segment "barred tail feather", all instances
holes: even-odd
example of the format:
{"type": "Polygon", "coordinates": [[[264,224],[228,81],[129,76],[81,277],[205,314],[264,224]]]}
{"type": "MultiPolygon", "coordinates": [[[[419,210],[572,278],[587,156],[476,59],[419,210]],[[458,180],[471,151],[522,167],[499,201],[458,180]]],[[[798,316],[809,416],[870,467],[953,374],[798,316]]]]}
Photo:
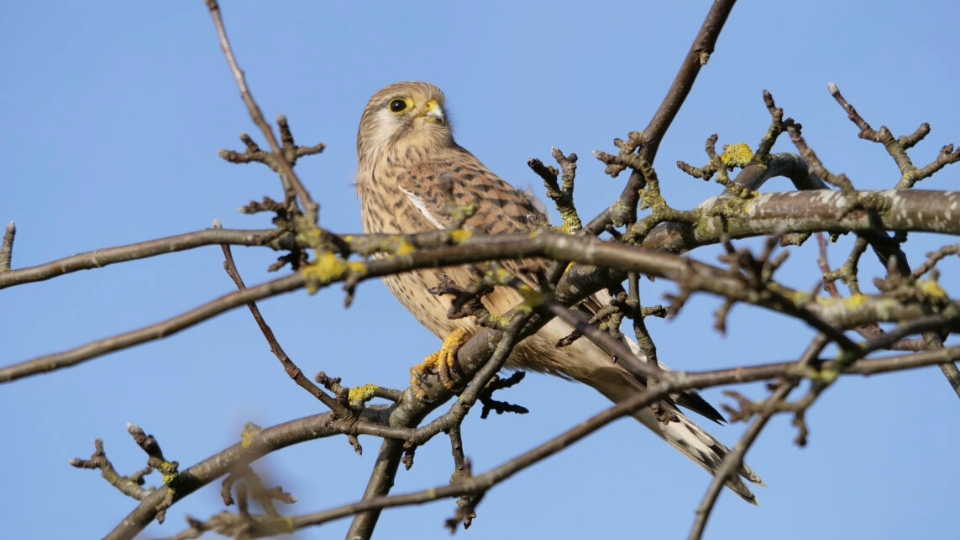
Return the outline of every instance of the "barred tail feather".
{"type": "MultiPolygon", "coordinates": [[[[657,413],[650,405],[637,411],[632,415],[640,422],[710,473],[715,475],[728,453],[729,449],[686,416],[676,407],[675,402],[720,423],[724,417],[693,391],[672,395],[659,403],[657,413]]],[[[536,354],[534,358],[549,358],[558,364],[535,365],[528,361],[527,366],[533,365],[534,369],[561,374],[591,386],[617,404],[645,390],[645,383],[611,360],[609,355],[587,340],[581,339],[566,347],[553,349],[553,355],[536,354]]],[[[736,477],[727,480],[726,485],[750,504],[758,504],[757,499],[741,478],[761,486],[766,486],[758,475],[747,465],[741,464],[736,477]]],[[[570,328],[555,320],[543,328],[540,332],[551,344],[569,334],[570,328]]],[[[638,346],[627,338],[626,343],[638,354],[638,346]]]]}
{"type": "MultiPolygon", "coordinates": [[[[655,418],[648,418],[655,416],[647,409],[646,414],[642,412],[635,415],[637,419],[652,429],[682,453],[712,474],[716,474],[727,454],[729,449],[681,413],[677,414],[668,423],[663,423],[655,418]],[[653,428],[649,423],[650,419],[659,424],[653,428]]],[[[726,482],[726,486],[732,490],[749,503],[759,505],[758,500],[743,481],[741,477],[761,486],[766,486],[758,475],[746,464],[742,464],[738,470],[739,476],[734,477],[726,482]]]]}
{"type": "MultiPolygon", "coordinates": [[[[636,419],[692,460],[712,474],[716,474],[724,459],[730,451],[726,446],[693,422],[670,401],[661,401],[657,414],[649,405],[632,414],[636,419]]],[[[615,403],[619,403],[642,391],[644,387],[638,380],[617,365],[608,364],[605,368],[594,368],[587,376],[574,376],[579,380],[595,388],[615,403]]],[[[746,464],[741,464],[736,477],[727,480],[726,485],[750,504],[758,504],[757,499],[740,477],[761,486],[765,485],[758,475],[746,464]]]]}

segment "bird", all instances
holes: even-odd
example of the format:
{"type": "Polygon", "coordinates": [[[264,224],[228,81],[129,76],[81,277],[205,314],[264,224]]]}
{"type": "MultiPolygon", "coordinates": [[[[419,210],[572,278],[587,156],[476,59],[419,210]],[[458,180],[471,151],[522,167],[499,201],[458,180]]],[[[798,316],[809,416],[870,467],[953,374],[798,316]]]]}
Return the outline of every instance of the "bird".
{"type": "MultiPolygon", "coordinates": [[[[357,139],[358,169],[356,186],[361,205],[362,224],[366,233],[403,234],[441,230],[457,226],[450,207],[471,207],[473,212],[462,224],[463,228],[486,234],[531,232],[551,226],[541,204],[532,195],[504,181],[454,140],[442,90],[426,82],[400,82],[383,88],[372,96],[361,116],[357,139]]],[[[645,382],[632,374],[591,341],[583,338],[561,348],[556,343],[573,331],[573,327],[556,317],[538,332],[517,344],[504,367],[550,374],[590,385],[616,404],[645,389],[645,382]]],[[[449,296],[434,294],[439,285],[452,282],[462,288],[478,281],[478,273],[465,266],[429,268],[387,276],[383,280],[390,291],[423,326],[442,339],[456,333],[468,337],[480,329],[471,317],[452,319],[447,316],[451,303],[449,296]]],[[[716,473],[729,449],[691,420],[676,406],[676,402],[720,424],[724,417],[694,392],[686,392],[655,407],[645,407],[632,415],[641,423],[711,474],[716,473]]],[[[502,315],[523,301],[521,295],[511,287],[499,286],[480,300],[492,315],[502,315]]],[[[725,484],[747,502],[758,504],[757,499],[740,477],[761,486],[765,485],[754,471],[744,464],[725,484]]],[[[608,292],[602,290],[576,307],[576,311],[586,319],[611,300],[608,292]]],[[[526,258],[521,264],[545,269],[548,261],[526,258]]],[[[627,340],[634,353],[645,360],[635,343],[627,340]]]]}

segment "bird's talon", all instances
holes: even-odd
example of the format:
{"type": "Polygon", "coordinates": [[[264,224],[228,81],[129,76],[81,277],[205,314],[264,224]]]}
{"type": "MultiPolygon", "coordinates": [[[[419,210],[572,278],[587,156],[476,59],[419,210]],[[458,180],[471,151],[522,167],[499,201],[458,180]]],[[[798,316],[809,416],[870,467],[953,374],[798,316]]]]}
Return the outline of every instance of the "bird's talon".
{"type": "Polygon", "coordinates": [[[441,350],[427,357],[424,362],[411,368],[411,386],[417,399],[423,399],[427,392],[423,389],[424,379],[431,370],[435,370],[445,388],[452,391],[456,386],[459,378],[453,369],[456,364],[456,355],[458,351],[468,339],[468,335],[465,330],[457,328],[445,339],[441,350]]]}

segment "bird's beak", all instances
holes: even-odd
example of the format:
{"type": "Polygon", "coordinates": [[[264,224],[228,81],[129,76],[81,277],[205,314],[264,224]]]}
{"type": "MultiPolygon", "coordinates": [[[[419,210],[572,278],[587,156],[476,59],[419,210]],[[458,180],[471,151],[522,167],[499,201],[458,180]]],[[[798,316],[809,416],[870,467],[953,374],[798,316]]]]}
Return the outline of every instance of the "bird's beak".
{"type": "Polygon", "coordinates": [[[445,118],[442,106],[435,100],[430,100],[425,106],[424,120],[430,123],[436,123],[441,125],[445,124],[445,118]]]}

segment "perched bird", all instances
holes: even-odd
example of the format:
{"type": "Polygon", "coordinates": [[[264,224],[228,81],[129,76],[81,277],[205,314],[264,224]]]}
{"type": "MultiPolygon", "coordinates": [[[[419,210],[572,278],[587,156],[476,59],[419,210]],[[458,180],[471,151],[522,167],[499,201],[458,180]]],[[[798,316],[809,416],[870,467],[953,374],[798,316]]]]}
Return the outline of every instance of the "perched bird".
{"type": "MultiPolygon", "coordinates": [[[[359,163],[357,190],[361,201],[363,226],[367,233],[416,233],[452,227],[449,208],[473,205],[476,210],[462,226],[489,234],[523,232],[549,227],[549,220],[531,197],[488,170],[477,158],[456,143],[446,114],[444,94],[438,87],[422,82],[401,82],[382,89],[371,98],[361,118],[357,143],[359,163]]],[[[555,344],[572,331],[572,326],[555,318],[537,333],[518,344],[507,363],[508,368],[544,372],[588,384],[616,403],[644,389],[644,383],[611,359],[610,355],[584,337],[561,349],[555,344]]],[[[391,293],[428,329],[442,339],[456,331],[469,335],[479,330],[472,318],[449,319],[450,297],[432,294],[429,290],[447,280],[465,288],[478,280],[476,273],[464,266],[414,271],[383,278],[391,293]]],[[[690,420],[675,405],[676,401],[712,420],[722,422],[722,416],[693,391],[663,401],[657,413],[649,406],[633,414],[637,420],[711,473],[715,473],[729,449],[690,420]]],[[[523,300],[511,287],[499,287],[481,299],[485,307],[494,315],[505,313],[523,300]]],[[[587,315],[609,302],[609,295],[602,291],[578,306],[579,313],[587,315]]],[[[738,476],[727,482],[727,486],[749,502],[756,504],[756,498],[738,476]]],[[[763,485],[759,477],[744,464],[738,474],[752,482],[763,485]]],[[[547,265],[543,260],[523,261],[523,265],[547,265]]],[[[629,343],[639,356],[636,345],[629,343]]]]}

